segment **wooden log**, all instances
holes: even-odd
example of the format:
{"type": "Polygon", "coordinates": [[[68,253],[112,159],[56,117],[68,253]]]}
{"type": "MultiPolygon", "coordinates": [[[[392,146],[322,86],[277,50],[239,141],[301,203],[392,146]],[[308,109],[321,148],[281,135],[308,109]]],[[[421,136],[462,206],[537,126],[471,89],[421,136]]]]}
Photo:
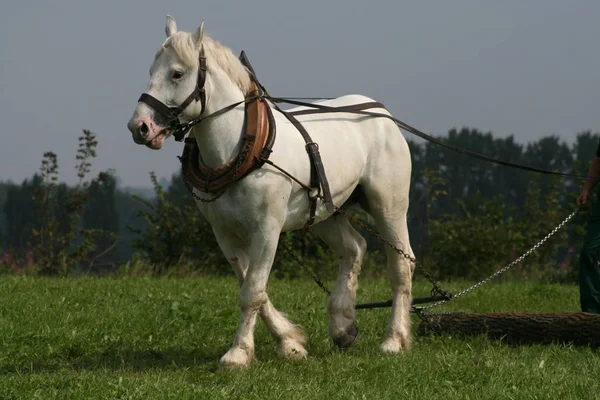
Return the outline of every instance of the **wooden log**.
{"type": "Polygon", "coordinates": [[[484,313],[472,314],[460,313],[429,316],[426,321],[422,321],[418,328],[418,335],[425,335],[437,332],[467,336],[487,335],[490,339],[500,339],[511,344],[530,344],[571,343],[575,345],[589,345],[596,348],[600,343],[600,315],[580,312],[558,314],[499,313],[484,313]]]}

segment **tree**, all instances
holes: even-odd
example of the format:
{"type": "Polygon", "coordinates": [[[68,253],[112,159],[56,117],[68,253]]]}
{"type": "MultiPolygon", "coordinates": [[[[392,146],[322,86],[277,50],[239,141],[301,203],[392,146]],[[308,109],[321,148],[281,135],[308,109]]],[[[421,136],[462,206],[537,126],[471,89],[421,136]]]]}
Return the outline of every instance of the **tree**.
{"type": "Polygon", "coordinates": [[[32,231],[31,228],[39,226],[39,222],[36,218],[34,211],[33,194],[34,190],[40,187],[42,183],[41,175],[35,174],[31,180],[24,180],[20,186],[14,185],[9,185],[6,195],[6,200],[4,204],[3,209],[6,220],[7,238],[6,245],[14,251],[21,252],[27,251],[27,246],[31,238],[32,231]]]}
{"type": "Polygon", "coordinates": [[[119,255],[117,246],[118,242],[119,222],[119,213],[116,207],[115,199],[117,182],[114,171],[110,171],[100,173],[97,179],[93,181],[90,187],[90,198],[86,205],[82,218],[83,228],[87,230],[96,230],[99,232],[96,236],[95,243],[96,250],[90,255],[91,259],[98,262],[104,261],[106,263],[112,261],[118,260],[119,255]]]}

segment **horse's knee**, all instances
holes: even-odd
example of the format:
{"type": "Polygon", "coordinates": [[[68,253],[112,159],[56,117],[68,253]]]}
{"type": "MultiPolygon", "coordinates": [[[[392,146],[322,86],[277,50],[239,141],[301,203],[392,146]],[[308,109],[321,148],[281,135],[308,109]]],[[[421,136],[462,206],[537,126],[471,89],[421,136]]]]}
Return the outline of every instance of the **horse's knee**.
{"type": "Polygon", "coordinates": [[[240,297],[240,305],[243,312],[248,311],[257,311],[267,302],[268,298],[266,291],[262,290],[258,291],[251,290],[242,290],[240,297]]]}

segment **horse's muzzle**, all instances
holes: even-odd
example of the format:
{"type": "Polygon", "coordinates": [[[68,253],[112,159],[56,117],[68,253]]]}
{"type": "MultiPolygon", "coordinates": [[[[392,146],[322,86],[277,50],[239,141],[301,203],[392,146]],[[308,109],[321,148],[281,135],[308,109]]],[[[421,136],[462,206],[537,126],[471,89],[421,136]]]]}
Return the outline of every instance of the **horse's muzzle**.
{"type": "Polygon", "coordinates": [[[137,117],[133,116],[130,120],[127,125],[128,128],[132,134],[133,139],[135,143],[144,145],[160,134],[164,131],[164,127],[155,123],[149,116],[145,116],[137,117]]]}

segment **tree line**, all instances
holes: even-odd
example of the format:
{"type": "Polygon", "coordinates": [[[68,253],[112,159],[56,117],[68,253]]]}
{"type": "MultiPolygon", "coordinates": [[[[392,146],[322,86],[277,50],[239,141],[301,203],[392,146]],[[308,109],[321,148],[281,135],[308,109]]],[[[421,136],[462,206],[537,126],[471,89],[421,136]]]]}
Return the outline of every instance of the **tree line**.
{"type": "MultiPolygon", "coordinates": [[[[197,209],[178,172],[167,182],[159,182],[153,173],[148,174],[153,190],[143,193],[120,187],[116,171],[104,171],[94,177],[88,177],[97,142],[93,132],[84,129],[77,155],[79,183],[71,186],[59,182],[58,161],[54,152],[45,153],[38,173],[19,184],[8,182],[0,182],[0,269],[9,271],[30,268],[37,273],[58,274],[139,269],[154,274],[199,272],[204,274],[231,273],[217,247],[211,229],[197,209]]],[[[412,246],[419,260],[440,277],[479,277],[510,261],[534,244],[575,208],[574,201],[582,182],[575,178],[558,178],[493,164],[456,153],[429,142],[409,140],[413,166],[409,215],[409,226],[412,246]]],[[[511,136],[501,138],[472,128],[451,129],[447,135],[437,137],[450,144],[506,161],[554,171],[585,175],[600,140],[600,134],[587,131],[577,134],[572,144],[561,141],[558,136],[546,136],[525,144],[519,143],[511,136]]],[[[533,256],[533,262],[524,263],[519,273],[575,280],[577,256],[586,215],[578,215],[575,221],[533,256]]],[[[318,239],[302,232],[283,234],[282,240],[304,258],[323,259],[318,272],[327,275],[335,272],[335,259],[318,239]]],[[[383,245],[364,231],[367,237],[370,254],[365,263],[366,273],[384,274],[383,245]]],[[[273,270],[281,277],[295,277],[302,273],[290,258],[281,252],[273,270]]],[[[369,223],[369,216],[356,210],[357,218],[369,223]]]]}

